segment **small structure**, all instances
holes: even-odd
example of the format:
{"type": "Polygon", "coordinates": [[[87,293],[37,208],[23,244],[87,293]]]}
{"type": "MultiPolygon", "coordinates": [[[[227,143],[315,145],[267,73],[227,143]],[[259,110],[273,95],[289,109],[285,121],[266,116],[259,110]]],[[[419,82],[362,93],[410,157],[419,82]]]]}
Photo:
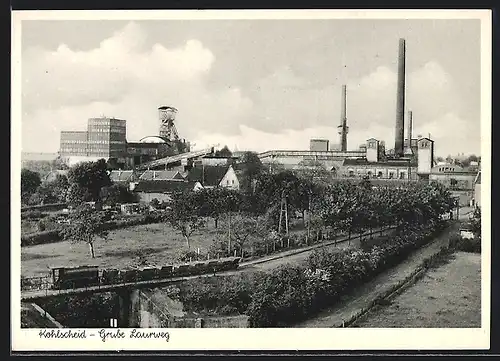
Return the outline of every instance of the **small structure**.
{"type": "Polygon", "coordinates": [[[171,195],[175,192],[190,190],[194,191],[203,188],[199,182],[195,181],[164,180],[147,180],[145,181],[140,181],[134,188],[133,192],[137,194],[140,202],[148,203],[155,199],[161,202],[169,202],[171,199],[171,195]]]}
{"type": "Polygon", "coordinates": [[[56,180],[58,176],[67,176],[68,172],[68,170],[52,170],[41,180],[45,183],[49,183],[52,182],[56,180]]]}
{"type": "Polygon", "coordinates": [[[194,182],[199,182],[204,188],[208,188],[223,187],[238,190],[240,186],[238,177],[232,165],[227,167],[215,166],[207,166],[195,167],[190,170],[187,177],[189,181],[194,182]]]}
{"type": "Polygon", "coordinates": [[[475,237],[470,224],[468,223],[463,223],[460,228],[460,234],[462,238],[469,239],[474,239],[475,237]]]}

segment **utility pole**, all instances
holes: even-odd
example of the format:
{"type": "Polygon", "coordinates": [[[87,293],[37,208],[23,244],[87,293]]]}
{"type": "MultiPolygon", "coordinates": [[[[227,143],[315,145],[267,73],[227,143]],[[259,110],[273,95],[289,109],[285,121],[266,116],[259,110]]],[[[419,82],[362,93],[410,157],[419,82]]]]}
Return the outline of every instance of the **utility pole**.
{"type": "Polygon", "coordinates": [[[288,234],[288,217],[287,206],[287,202],[285,194],[285,190],[283,190],[282,193],[281,197],[280,214],[278,232],[280,235],[282,230],[282,226],[283,218],[285,221],[285,231],[287,236],[288,234]]]}

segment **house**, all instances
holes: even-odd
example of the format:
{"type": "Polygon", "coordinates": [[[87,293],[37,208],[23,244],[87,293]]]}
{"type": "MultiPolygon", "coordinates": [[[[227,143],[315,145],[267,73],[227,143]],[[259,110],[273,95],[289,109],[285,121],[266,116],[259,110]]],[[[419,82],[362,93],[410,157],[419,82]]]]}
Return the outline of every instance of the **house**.
{"type": "Polygon", "coordinates": [[[474,180],[474,186],[473,205],[475,207],[481,207],[481,172],[480,170],[477,174],[476,178],[474,180]]]}
{"type": "Polygon", "coordinates": [[[184,177],[179,171],[175,170],[147,170],[139,176],[139,181],[146,180],[184,180],[184,177]]]}
{"type": "Polygon", "coordinates": [[[68,172],[68,170],[51,170],[48,174],[43,177],[42,182],[47,183],[49,183],[55,181],[59,175],[66,176],[67,176],[68,172]]]}
{"type": "Polygon", "coordinates": [[[189,172],[187,177],[188,181],[194,182],[198,182],[205,188],[223,187],[232,189],[239,190],[240,184],[238,177],[232,165],[227,167],[215,166],[207,166],[193,167],[189,172]]]}
{"type": "Polygon", "coordinates": [[[138,196],[140,203],[148,203],[155,199],[161,202],[169,202],[171,199],[171,195],[176,192],[181,192],[187,190],[198,190],[203,188],[199,182],[172,180],[143,180],[138,182],[133,191],[138,196]]]}
{"type": "Polygon", "coordinates": [[[431,173],[429,178],[431,181],[435,181],[444,185],[452,189],[463,190],[472,190],[474,180],[477,174],[475,171],[471,171],[458,165],[454,164],[446,164],[444,165],[437,165],[431,169],[431,173]]]}

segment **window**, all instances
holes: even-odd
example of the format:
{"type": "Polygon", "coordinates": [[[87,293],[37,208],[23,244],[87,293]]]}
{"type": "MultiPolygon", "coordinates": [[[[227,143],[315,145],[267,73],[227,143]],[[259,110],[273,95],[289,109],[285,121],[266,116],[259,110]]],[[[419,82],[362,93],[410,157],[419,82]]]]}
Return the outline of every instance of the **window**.
{"type": "Polygon", "coordinates": [[[381,178],[383,177],[383,172],[381,171],[378,172],[378,177],[381,178]]]}
{"type": "Polygon", "coordinates": [[[389,172],[389,179],[393,179],[394,177],[394,172],[389,172]]]}
{"type": "Polygon", "coordinates": [[[399,177],[399,179],[405,179],[405,172],[400,172],[399,177]]]}

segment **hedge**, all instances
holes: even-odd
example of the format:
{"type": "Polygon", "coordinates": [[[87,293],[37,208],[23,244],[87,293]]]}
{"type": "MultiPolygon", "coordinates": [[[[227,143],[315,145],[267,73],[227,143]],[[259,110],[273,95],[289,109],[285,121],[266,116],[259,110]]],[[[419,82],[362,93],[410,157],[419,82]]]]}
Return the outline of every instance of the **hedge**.
{"type": "MultiPolygon", "coordinates": [[[[63,240],[58,230],[51,230],[47,231],[43,231],[24,235],[21,236],[21,246],[27,246],[52,243],[59,242],[63,240]]],[[[103,225],[106,230],[114,230],[139,225],[150,224],[155,223],[160,221],[159,216],[151,215],[146,215],[135,218],[108,222],[103,225]]]]}
{"type": "Polygon", "coordinates": [[[402,262],[413,250],[422,246],[444,229],[444,224],[430,223],[423,227],[407,230],[382,244],[373,246],[370,250],[348,249],[330,252],[323,250],[313,252],[303,264],[295,266],[285,265],[266,273],[257,273],[252,276],[245,275],[227,276],[223,283],[200,279],[191,284],[195,287],[186,287],[181,294],[181,299],[187,310],[195,312],[208,312],[220,314],[229,314],[236,311],[249,316],[252,327],[281,327],[306,319],[320,310],[331,306],[345,293],[358,285],[371,279],[384,270],[402,262]]]}

